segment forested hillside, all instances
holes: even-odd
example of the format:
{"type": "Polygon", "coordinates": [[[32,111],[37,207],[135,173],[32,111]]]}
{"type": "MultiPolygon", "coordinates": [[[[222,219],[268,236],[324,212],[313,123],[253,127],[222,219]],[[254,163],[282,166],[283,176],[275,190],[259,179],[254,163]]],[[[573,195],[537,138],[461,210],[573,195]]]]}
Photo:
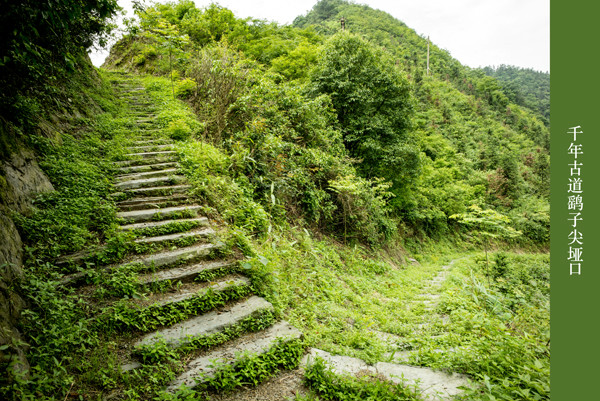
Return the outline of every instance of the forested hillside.
{"type": "MultiPolygon", "coordinates": [[[[447,52],[430,43],[430,73],[426,71],[427,39],[383,11],[341,0],[322,0],[288,26],[250,18],[244,20],[216,3],[200,9],[190,0],[140,7],[100,70],[92,69],[82,50],[109,30],[108,18],[116,11],[114,1],[99,1],[82,8],[64,0],[59,9],[40,8],[31,22],[20,19],[22,35],[3,51],[11,56],[1,83],[12,100],[1,103],[3,116],[14,134],[2,146],[7,158],[21,145],[31,149],[50,187],[26,208],[9,210],[24,251],[21,274],[11,285],[21,298],[22,317],[11,319],[13,333],[0,344],[8,374],[0,382],[0,394],[8,399],[63,399],[172,400],[176,399],[423,400],[432,393],[393,378],[408,367],[436,381],[435,387],[466,400],[549,400],[549,142],[543,78],[531,83],[526,71],[498,68],[496,78],[463,66],[447,52]],[[335,374],[327,366],[338,358],[351,358],[365,376],[335,374]],[[45,42],[48,22],[61,20],[63,43],[45,42]],[[231,349],[259,351],[240,358],[231,349]],[[315,363],[300,362],[306,352],[315,363]],[[220,321],[239,312],[235,321],[220,321]],[[458,389],[470,378],[469,389],[458,389]]],[[[38,10],[28,2],[21,11],[38,10]]]]}
{"type": "MultiPolygon", "coordinates": [[[[283,127],[263,110],[266,101],[284,111],[288,104],[283,105],[270,94],[254,98],[243,94],[265,92],[265,86],[278,87],[278,96],[291,91],[297,101],[308,104],[330,100],[335,120],[319,120],[336,135],[321,135],[325,138],[341,137],[344,147],[342,156],[352,158],[359,177],[371,188],[376,188],[373,179],[381,178],[390,184],[386,215],[398,218],[408,232],[436,237],[457,228],[450,216],[466,213],[469,207],[491,208],[510,217],[513,226],[524,233],[523,238],[542,245],[548,241],[549,131],[532,112],[510,101],[497,80],[463,66],[446,52],[431,45],[431,75],[427,77],[425,69],[427,40],[387,14],[365,6],[336,1],[322,1],[306,16],[298,17],[292,27],[252,20],[236,19],[230,11],[213,5],[203,12],[184,2],[172,6],[158,6],[141,15],[140,30],[114,47],[106,66],[188,78],[188,98],[197,110],[211,104],[219,104],[212,116],[200,115],[208,122],[202,135],[232,140],[249,134],[249,123],[264,118],[262,137],[276,136],[283,127]],[[346,17],[347,32],[339,32],[339,18],[346,17]],[[220,71],[212,68],[215,58],[218,54],[220,71]],[[189,50],[202,45],[199,57],[189,50]],[[261,80],[252,77],[261,74],[261,80]]],[[[288,166],[281,164],[282,177],[269,177],[273,169],[253,171],[253,180],[282,183],[273,190],[282,191],[289,185],[300,199],[294,210],[303,211],[306,221],[332,227],[341,225],[334,194],[319,183],[319,174],[307,171],[308,180],[299,187],[286,176],[288,166]],[[305,186],[313,183],[321,190],[316,192],[305,186]]],[[[257,197],[268,200],[270,191],[268,185],[254,185],[257,197]]],[[[376,230],[382,234],[392,226],[381,219],[376,230]]],[[[290,147],[299,132],[280,138],[290,147]]],[[[304,149],[322,145],[331,150],[330,144],[305,142],[304,149]]],[[[288,120],[289,125],[301,130],[302,126],[288,120]]]]}
{"type": "Polygon", "coordinates": [[[550,74],[531,69],[502,65],[495,67],[486,67],[482,69],[486,75],[496,78],[501,84],[504,92],[509,98],[513,102],[530,109],[539,112],[545,122],[548,126],[550,117],[550,74]]]}

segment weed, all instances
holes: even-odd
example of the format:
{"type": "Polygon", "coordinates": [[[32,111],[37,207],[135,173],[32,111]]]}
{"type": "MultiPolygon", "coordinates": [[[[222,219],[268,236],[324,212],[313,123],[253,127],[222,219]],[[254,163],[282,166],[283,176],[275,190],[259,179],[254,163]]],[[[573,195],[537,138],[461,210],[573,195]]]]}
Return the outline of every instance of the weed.
{"type": "Polygon", "coordinates": [[[322,359],[318,358],[306,369],[305,376],[305,384],[318,394],[320,398],[324,400],[341,401],[361,401],[365,400],[378,401],[416,401],[421,399],[418,393],[406,386],[383,381],[378,377],[370,375],[365,375],[359,378],[347,376],[338,376],[330,370],[322,359]]]}

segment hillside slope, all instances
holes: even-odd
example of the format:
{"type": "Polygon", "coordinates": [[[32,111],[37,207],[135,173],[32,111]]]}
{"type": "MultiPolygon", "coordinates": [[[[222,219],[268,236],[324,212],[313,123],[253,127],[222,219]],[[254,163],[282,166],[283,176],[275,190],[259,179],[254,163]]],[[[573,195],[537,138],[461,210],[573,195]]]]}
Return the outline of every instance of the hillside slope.
{"type": "Polygon", "coordinates": [[[545,124],[548,125],[550,118],[550,74],[531,69],[502,65],[496,67],[486,67],[482,69],[486,75],[496,78],[502,84],[503,90],[512,102],[527,107],[540,113],[545,124]]]}
{"type": "MultiPolygon", "coordinates": [[[[173,6],[158,6],[141,17],[141,31],[126,37],[114,47],[106,63],[108,68],[118,68],[186,77],[187,96],[205,123],[203,137],[237,137],[254,118],[267,118],[266,133],[275,133],[278,129],[259,106],[250,104],[255,113],[238,114],[239,99],[250,100],[244,93],[252,93],[267,81],[292,89],[309,102],[317,95],[333,100],[333,110],[340,125],[336,126],[349,156],[363,161],[355,164],[359,173],[367,179],[384,178],[391,183],[390,214],[401,219],[407,232],[435,236],[457,229],[450,216],[466,213],[471,205],[494,209],[509,216],[514,227],[522,231],[529,243],[548,244],[549,130],[532,112],[510,101],[499,81],[463,66],[446,52],[431,44],[431,75],[427,76],[425,70],[427,40],[388,14],[365,6],[338,1],[320,1],[310,13],[295,20],[294,27],[279,26],[261,21],[236,19],[230,11],[213,5],[201,12],[185,1],[173,6]],[[341,15],[347,19],[347,35],[365,38],[367,42],[357,45],[374,56],[369,66],[352,62],[352,55],[344,65],[349,71],[340,75],[339,66],[326,65],[326,53],[330,52],[333,60],[343,56],[337,32],[341,15]],[[396,106],[386,104],[399,97],[377,92],[377,84],[359,81],[369,77],[360,68],[382,74],[380,79],[392,79],[409,88],[410,100],[396,106]],[[148,29],[161,20],[160,26],[179,38],[167,52],[164,36],[148,29]],[[405,114],[405,125],[393,128],[386,106],[405,114]],[[362,142],[360,150],[351,143],[370,130],[373,142],[362,142]],[[218,105],[220,111],[211,117],[201,110],[207,102],[218,105]],[[356,99],[367,96],[348,113],[341,106],[351,98],[356,99]],[[208,70],[212,57],[220,57],[222,71],[208,70]],[[356,89],[354,94],[338,92],[331,84],[356,89]],[[376,160],[365,146],[377,154],[387,149],[388,155],[376,160]],[[192,48],[203,47],[200,58],[192,57],[192,48]],[[226,97],[216,89],[225,90],[228,86],[236,89],[226,97]],[[249,77],[253,73],[264,74],[260,81],[249,77]],[[236,83],[223,81],[226,75],[237,79],[236,83]],[[338,77],[324,75],[338,68],[338,77]],[[368,113],[380,113],[375,121],[368,113]],[[354,127],[347,125],[352,114],[354,127]],[[231,50],[240,52],[234,57],[231,50]]],[[[268,187],[260,193],[260,184],[255,186],[258,198],[269,199],[268,187]]],[[[273,180],[255,171],[258,181],[273,180]]],[[[313,221],[320,219],[320,214],[306,217],[313,221]]],[[[333,193],[325,190],[327,200],[333,193]]]]}

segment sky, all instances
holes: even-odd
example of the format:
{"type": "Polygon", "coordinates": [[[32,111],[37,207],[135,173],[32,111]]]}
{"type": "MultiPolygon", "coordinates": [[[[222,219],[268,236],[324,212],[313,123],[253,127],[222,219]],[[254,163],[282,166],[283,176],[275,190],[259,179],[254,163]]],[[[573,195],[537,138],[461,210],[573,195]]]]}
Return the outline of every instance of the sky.
{"type": "MultiPolygon", "coordinates": [[[[473,68],[486,66],[513,65],[545,72],[549,72],[550,53],[550,0],[359,0],[355,3],[364,4],[385,11],[401,21],[421,35],[430,37],[432,43],[446,50],[463,64],[473,68]]],[[[233,11],[236,16],[242,18],[250,17],[275,21],[281,24],[291,24],[298,15],[305,15],[318,0],[296,0],[292,1],[270,0],[220,0],[216,3],[233,11]]],[[[90,55],[95,65],[99,66],[107,55],[107,51],[95,51],[90,55]]],[[[207,0],[194,0],[198,8],[204,7],[215,1],[207,0]]],[[[131,11],[131,0],[118,0],[119,5],[131,11]]]]}

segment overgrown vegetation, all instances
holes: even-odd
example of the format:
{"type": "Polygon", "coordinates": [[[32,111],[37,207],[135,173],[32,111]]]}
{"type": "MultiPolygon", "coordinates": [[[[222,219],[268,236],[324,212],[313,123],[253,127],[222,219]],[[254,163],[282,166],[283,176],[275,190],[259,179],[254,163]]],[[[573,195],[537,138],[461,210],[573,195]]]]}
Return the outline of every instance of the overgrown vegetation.
{"type": "Polygon", "coordinates": [[[3,89],[3,94],[0,104],[0,115],[20,125],[30,123],[50,107],[68,107],[68,95],[61,89],[84,65],[85,50],[95,43],[104,44],[112,28],[110,19],[118,9],[116,0],[95,0],[91,1],[63,0],[44,2],[29,0],[11,4],[2,14],[0,21],[5,38],[0,46],[0,85],[3,89]]]}
{"type": "Polygon", "coordinates": [[[425,235],[435,238],[457,228],[448,217],[465,212],[472,204],[483,209],[492,208],[509,217],[513,226],[523,232],[522,243],[546,246],[548,238],[548,129],[530,111],[510,101],[496,80],[464,67],[443,51],[433,46],[432,76],[424,76],[422,66],[426,41],[385,13],[364,6],[325,0],[305,17],[299,17],[293,27],[282,27],[261,21],[236,19],[229,10],[213,4],[202,11],[187,1],[157,5],[139,14],[140,24],[115,46],[106,66],[177,77],[175,93],[192,105],[201,122],[195,136],[213,144],[229,158],[237,174],[249,178],[254,198],[273,214],[272,195],[288,216],[301,217],[307,224],[331,235],[373,244],[392,237],[398,225],[410,235],[425,235]],[[167,26],[180,40],[177,58],[162,48],[154,30],[167,26]],[[349,32],[334,33],[342,13],[349,22],[349,32]],[[365,205],[373,205],[366,213],[376,218],[361,222],[365,205]],[[147,53],[154,49],[142,64],[135,58],[147,53]],[[380,34],[382,23],[390,35],[380,34]]]}
{"type": "Polygon", "coordinates": [[[306,384],[319,395],[319,399],[341,401],[357,401],[361,400],[382,401],[408,401],[420,399],[417,392],[403,385],[389,383],[382,381],[374,375],[367,374],[359,378],[347,377],[341,377],[329,370],[323,360],[317,359],[308,369],[306,373],[306,384]]]}
{"type": "Polygon", "coordinates": [[[536,111],[542,116],[542,120],[548,125],[550,120],[550,75],[547,73],[536,71],[532,69],[502,65],[496,67],[486,67],[481,70],[487,75],[496,78],[501,83],[503,91],[512,102],[536,111]]]}

